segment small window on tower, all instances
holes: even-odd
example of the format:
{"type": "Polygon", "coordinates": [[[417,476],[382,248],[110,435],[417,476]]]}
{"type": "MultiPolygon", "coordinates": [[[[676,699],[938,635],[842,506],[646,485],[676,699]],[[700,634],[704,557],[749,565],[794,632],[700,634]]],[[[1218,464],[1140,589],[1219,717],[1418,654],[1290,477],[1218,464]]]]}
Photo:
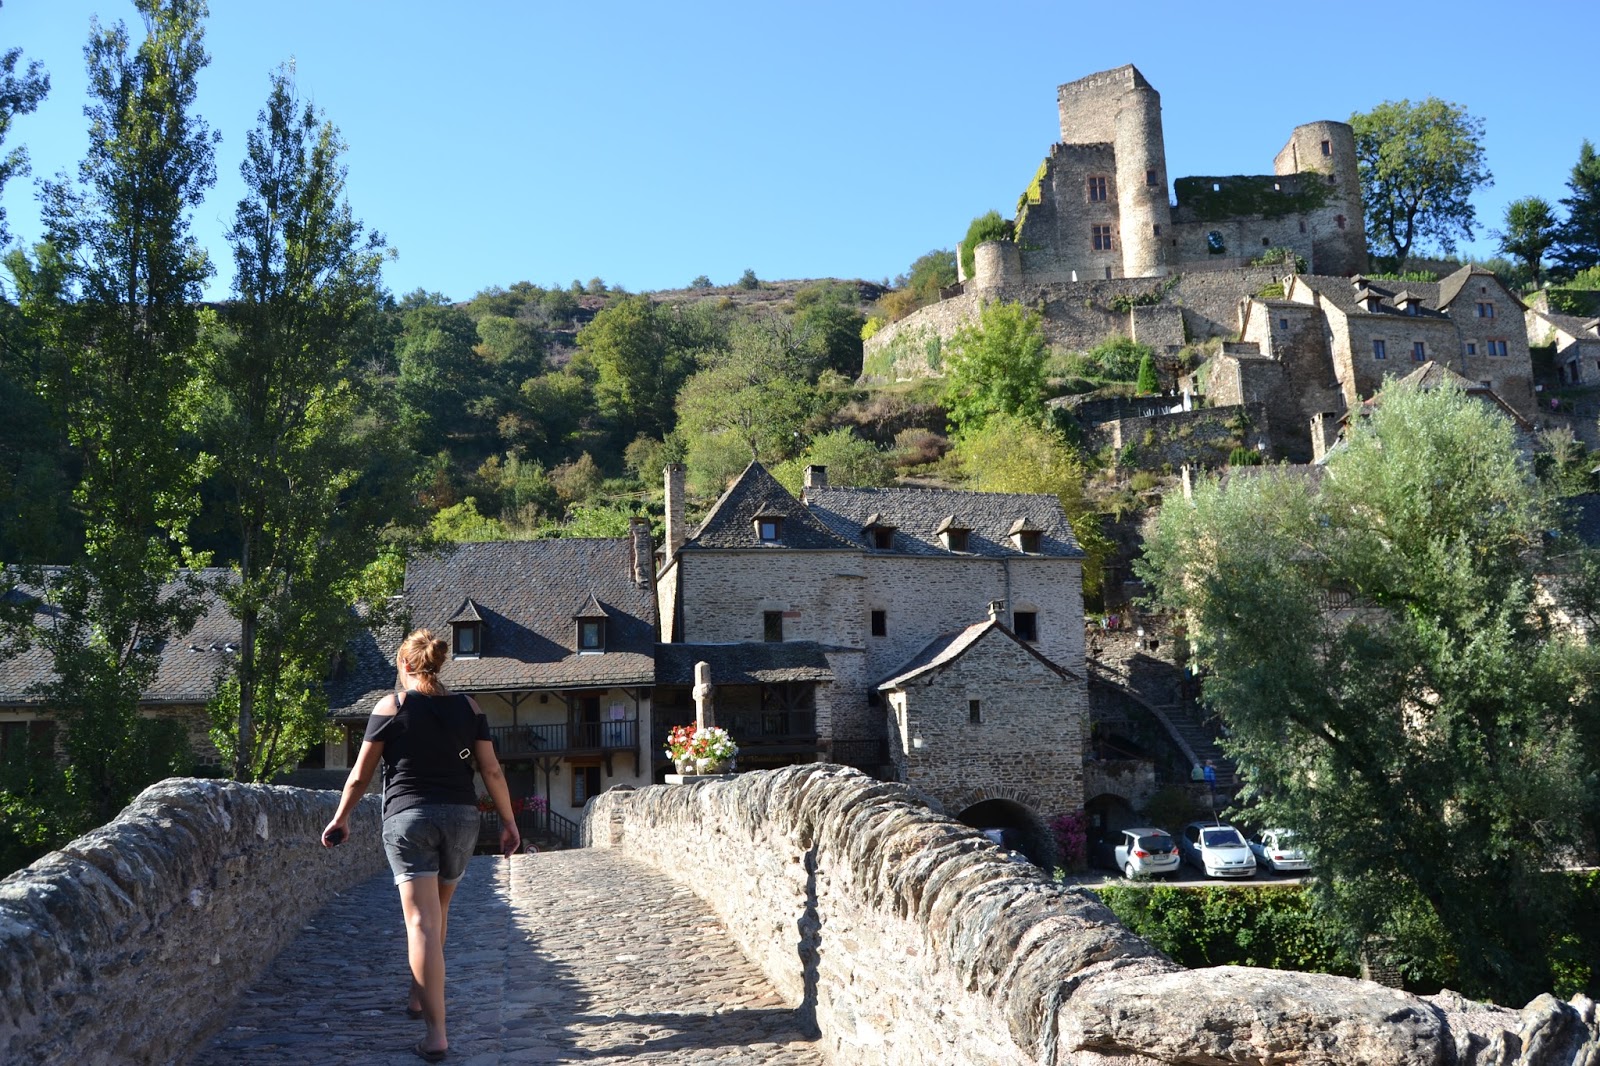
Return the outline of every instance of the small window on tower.
{"type": "Polygon", "coordinates": [[[1158,184],[1158,174],[1156,170],[1152,169],[1147,170],[1146,179],[1147,186],[1154,186],[1158,184]]]}
{"type": "Polygon", "coordinates": [[[1088,200],[1092,202],[1104,202],[1107,198],[1107,178],[1103,176],[1090,176],[1087,183],[1088,200]]]}
{"type": "Polygon", "coordinates": [[[1321,154],[1325,157],[1331,156],[1331,143],[1328,139],[1321,141],[1321,154]]]}
{"type": "Polygon", "coordinates": [[[871,635],[877,637],[887,636],[886,610],[880,609],[871,610],[870,619],[871,635]]]}
{"type": "Polygon", "coordinates": [[[981,701],[977,699],[971,699],[969,702],[969,722],[973,724],[980,724],[982,720],[981,701]]]}

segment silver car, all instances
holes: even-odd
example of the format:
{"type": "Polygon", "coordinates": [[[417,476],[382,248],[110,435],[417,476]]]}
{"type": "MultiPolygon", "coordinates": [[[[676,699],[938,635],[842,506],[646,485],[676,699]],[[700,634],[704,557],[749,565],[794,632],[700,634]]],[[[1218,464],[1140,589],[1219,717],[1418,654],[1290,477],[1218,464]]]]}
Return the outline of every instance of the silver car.
{"type": "Polygon", "coordinates": [[[1180,868],[1180,858],[1175,841],[1165,830],[1148,827],[1124,829],[1114,851],[1116,864],[1128,879],[1173,874],[1180,868]]]}
{"type": "Polygon", "coordinates": [[[1261,832],[1256,840],[1251,842],[1250,847],[1259,864],[1277,873],[1309,871],[1311,865],[1308,857],[1295,843],[1294,831],[1285,829],[1268,829],[1261,832]]]}
{"type": "Polygon", "coordinates": [[[1183,856],[1208,877],[1253,877],[1256,871],[1255,858],[1241,834],[1235,828],[1226,825],[1196,822],[1186,826],[1178,843],[1183,856]]]}

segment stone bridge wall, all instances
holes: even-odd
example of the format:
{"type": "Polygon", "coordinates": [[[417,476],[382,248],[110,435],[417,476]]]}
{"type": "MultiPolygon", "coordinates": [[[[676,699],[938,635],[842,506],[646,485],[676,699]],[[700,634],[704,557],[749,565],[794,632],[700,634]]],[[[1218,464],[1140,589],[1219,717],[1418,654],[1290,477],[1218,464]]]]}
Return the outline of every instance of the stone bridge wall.
{"type": "Polygon", "coordinates": [[[1174,1066],[1178,1064],[1357,1063],[1373,1066],[1569,1066],[1600,1061],[1594,1004],[1541,998],[1519,1013],[1470,1003],[1448,994],[1423,1000],[1369,982],[1237,967],[1186,972],[1128,931],[1088,892],[1053,884],[1031,865],[1012,862],[974,831],[934,813],[906,786],[880,783],[840,767],[813,764],[693,784],[607,792],[590,803],[583,825],[586,845],[613,848],[692,888],[716,910],[741,948],[810,1019],[830,1061],[851,1066],[886,1064],[1004,1066],[1174,1066]]]}
{"type": "Polygon", "coordinates": [[[353,842],[331,851],[320,846],[320,833],[335,811],[338,793],[207,780],[171,779],[150,787],[113,821],[0,881],[0,1062],[20,1065],[183,1062],[192,1048],[223,1023],[230,1005],[333,894],[374,875],[383,867],[378,800],[367,798],[351,818],[353,842]]]}

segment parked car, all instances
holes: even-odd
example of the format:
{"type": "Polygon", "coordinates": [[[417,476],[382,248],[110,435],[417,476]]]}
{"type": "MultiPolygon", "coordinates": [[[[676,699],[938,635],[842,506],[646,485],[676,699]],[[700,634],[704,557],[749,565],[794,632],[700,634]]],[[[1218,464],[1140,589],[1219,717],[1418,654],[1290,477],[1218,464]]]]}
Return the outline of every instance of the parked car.
{"type": "Polygon", "coordinates": [[[1255,858],[1242,835],[1234,827],[1217,823],[1194,822],[1185,827],[1178,843],[1182,856],[1209,877],[1253,877],[1256,871],[1255,858]]]}
{"type": "Polygon", "coordinates": [[[1294,842],[1295,834],[1291,829],[1267,829],[1258,834],[1257,838],[1250,843],[1250,849],[1259,864],[1276,873],[1302,872],[1310,869],[1310,860],[1294,842]]]}
{"type": "Polygon", "coordinates": [[[1148,827],[1124,829],[1114,849],[1115,864],[1128,879],[1147,876],[1172,875],[1180,868],[1180,858],[1176,843],[1165,830],[1148,827]]]}

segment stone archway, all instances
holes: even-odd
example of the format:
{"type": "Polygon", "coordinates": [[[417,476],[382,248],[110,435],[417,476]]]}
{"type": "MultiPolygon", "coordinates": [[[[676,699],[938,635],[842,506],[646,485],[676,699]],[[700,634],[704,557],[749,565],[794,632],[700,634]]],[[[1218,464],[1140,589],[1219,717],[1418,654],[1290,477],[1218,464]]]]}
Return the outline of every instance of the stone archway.
{"type": "Polygon", "coordinates": [[[978,799],[974,803],[947,806],[957,820],[966,825],[985,830],[998,830],[1002,838],[1001,843],[1025,856],[1036,865],[1049,872],[1059,862],[1053,833],[1035,808],[1011,798],[995,797],[978,799]]]}

